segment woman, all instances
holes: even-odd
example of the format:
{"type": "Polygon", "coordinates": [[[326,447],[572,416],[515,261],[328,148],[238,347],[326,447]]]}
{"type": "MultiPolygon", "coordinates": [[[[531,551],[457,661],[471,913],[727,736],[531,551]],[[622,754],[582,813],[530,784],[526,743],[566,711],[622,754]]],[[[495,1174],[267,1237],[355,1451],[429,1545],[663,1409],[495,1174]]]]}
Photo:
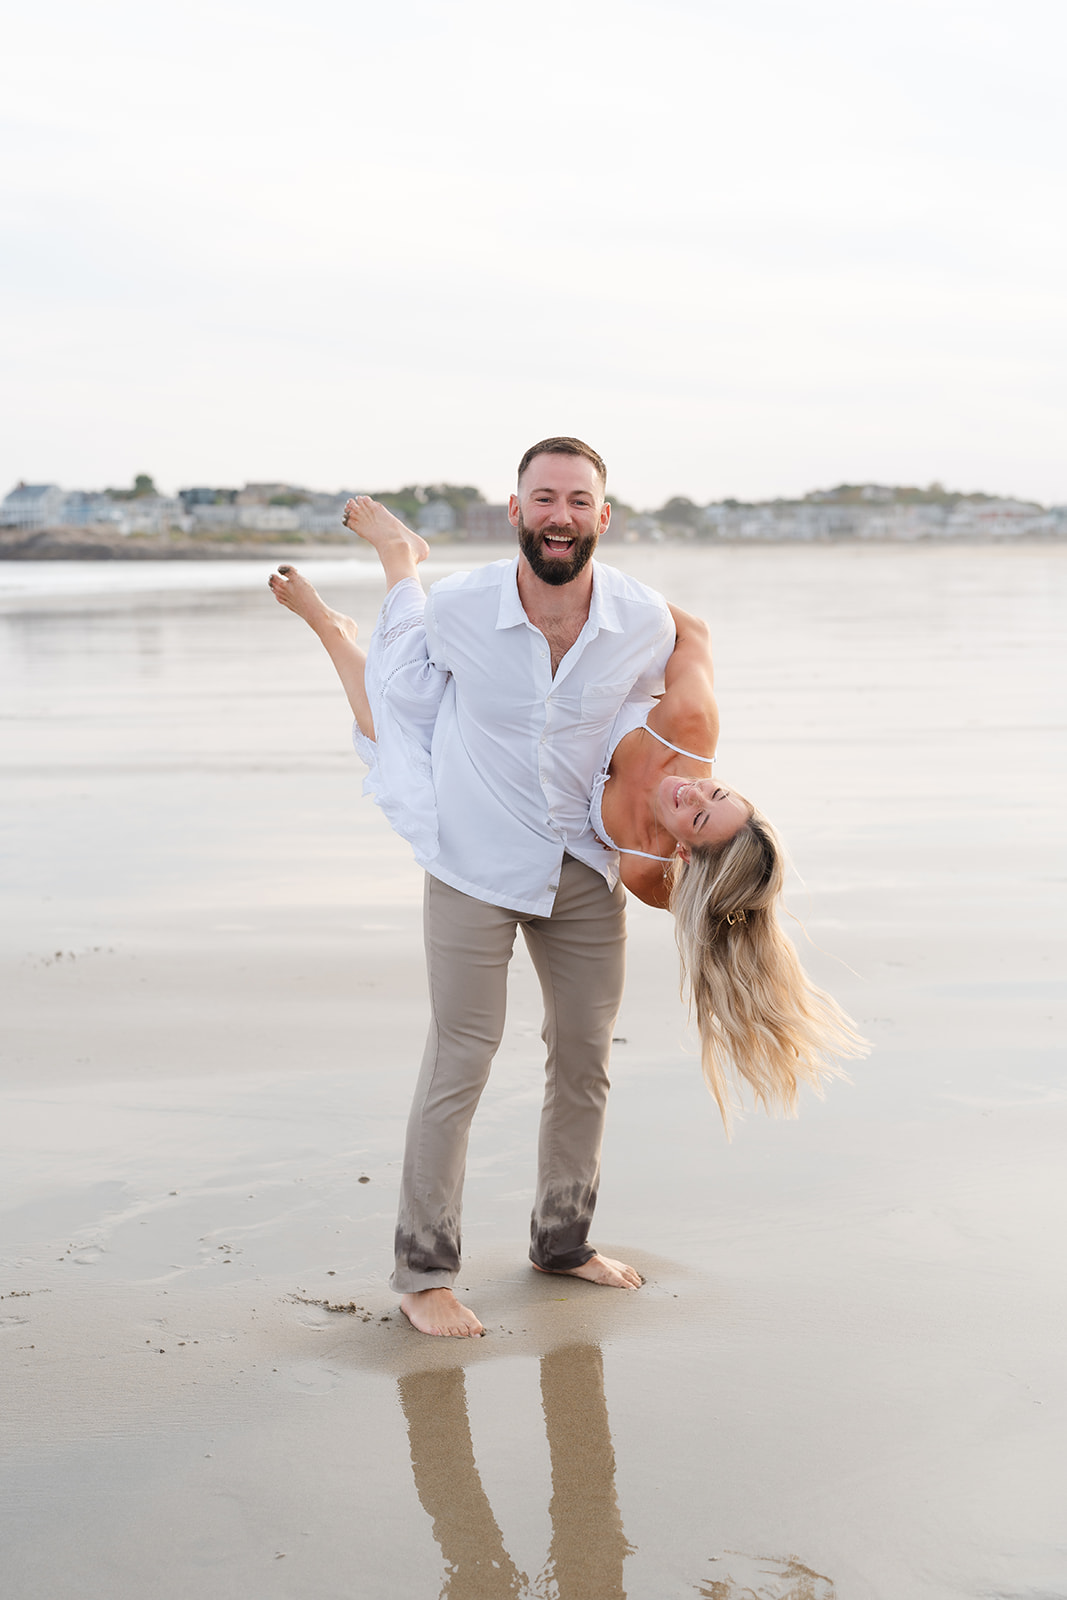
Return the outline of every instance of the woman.
{"type": "Polygon", "coordinates": [[[834,1000],[810,982],[777,918],[785,877],[784,853],[774,829],[749,801],[713,778],[718,727],[709,631],[703,622],[671,606],[677,629],[677,644],[665,672],[665,695],[643,707],[627,704],[617,719],[612,750],[591,801],[591,821],[604,843],[619,850],[623,885],[646,903],[672,911],[683,973],[701,1037],[703,1071],[729,1134],[732,1108],[731,1069],[750,1087],[755,1101],[767,1110],[796,1115],[799,1083],[806,1082],[821,1095],[823,1079],[843,1075],[832,1058],[862,1056],[868,1048],[834,1000]]]}
{"type": "MultiPolygon", "coordinates": [[[[842,1074],[832,1058],[863,1055],[867,1048],[834,1000],[810,983],[777,920],[777,905],[785,881],[782,849],[772,829],[750,803],[712,776],[718,728],[709,634],[703,622],[673,608],[678,642],[667,667],[663,697],[623,707],[591,803],[591,825],[607,847],[619,850],[622,883],[648,904],[673,912],[683,971],[701,1037],[703,1071],[729,1134],[733,1101],[731,1068],[767,1110],[795,1114],[801,1080],[821,1093],[824,1078],[842,1074]]],[[[369,686],[366,654],[356,642],[356,624],[324,604],[309,582],[289,566],[268,580],[277,600],[307,621],[326,647],[348,696],[357,725],[357,746],[372,769],[370,784],[391,821],[406,838],[426,826],[432,803],[427,727],[411,725],[400,697],[387,694],[380,669],[369,686]],[[389,771],[402,745],[404,762],[397,782],[389,771]]],[[[367,496],[347,503],[344,523],[377,549],[389,589],[411,579],[407,628],[418,628],[423,602],[416,569],[429,552],[425,542],[367,496]]],[[[432,673],[424,655],[405,666],[432,673]]]]}

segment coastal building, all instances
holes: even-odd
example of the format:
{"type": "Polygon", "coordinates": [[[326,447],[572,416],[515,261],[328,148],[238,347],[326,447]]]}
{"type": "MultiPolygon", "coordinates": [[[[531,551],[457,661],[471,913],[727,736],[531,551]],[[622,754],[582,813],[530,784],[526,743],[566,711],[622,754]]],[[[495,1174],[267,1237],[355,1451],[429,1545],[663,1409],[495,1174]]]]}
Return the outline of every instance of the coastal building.
{"type": "Polygon", "coordinates": [[[237,526],[264,532],[288,532],[297,531],[300,526],[298,507],[257,503],[239,503],[235,508],[237,526]]]}
{"type": "Polygon", "coordinates": [[[452,505],[446,499],[432,499],[420,507],[417,518],[417,528],[419,533],[431,537],[444,535],[455,531],[457,523],[456,513],[452,505]]]}
{"type": "Polygon", "coordinates": [[[297,508],[300,530],[307,533],[356,538],[355,534],[342,523],[345,502],[352,497],[345,490],[336,495],[316,494],[297,508]]]}
{"type": "Polygon", "coordinates": [[[30,485],[21,481],[4,499],[0,507],[0,525],[24,529],[37,529],[61,524],[63,520],[62,512],[67,498],[67,493],[55,484],[30,485]]]}
{"type": "Polygon", "coordinates": [[[125,534],[123,507],[106,493],[75,490],[66,493],[58,520],[61,525],[73,527],[83,527],[92,526],[110,528],[125,534]]]}
{"type": "Polygon", "coordinates": [[[221,505],[234,505],[238,491],[231,489],[198,486],[178,490],[178,497],[185,509],[191,512],[198,507],[221,505]]]}
{"type": "Polygon", "coordinates": [[[869,541],[909,542],[933,539],[999,539],[1057,533],[1063,526],[1054,513],[1032,503],[986,498],[980,496],[913,499],[904,490],[900,499],[893,499],[894,491],[877,486],[867,486],[847,492],[817,491],[801,501],[777,501],[746,505],[735,502],[712,503],[702,509],[696,535],[704,539],[790,541],[855,539],[869,541]]]}
{"type": "Polygon", "coordinates": [[[124,534],[166,535],[172,530],[187,531],[192,527],[192,520],[185,512],[181,501],[176,497],[160,495],[145,495],[120,503],[115,507],[119,514],[117,524],[118,530],[124,534]]]}
{"type": "Polygon", "coordinates": [[[237,527],[238,509],[232,502],[211,502],[209,503],[193,503],[188,509],[193,527],[199,531],[227,529],[237,527]]]}
{"type": "Polygon", "coordinates": [[[63,489],[56,485],[32,485],[20,484],[0,503],[0,525],[31,531],[52,527],[94,527],[120,534],[165,534],[172,529],[186,530],[192,525],[179,498],[153,494],[117,499],[107,492],[63,489]]]}
{"type": "Polygon", "coordinates": [[[1034,504],[1005,499],[976,502],[960,502],[946,520],[944,534],[949,537],[1010,538],[1033,532],[1044,531],[1049,519],[1041,506],[1034,504]]]}
{"type": "Polygon", "coordinates": [[[515,532],[508,518],[508,504],[490,504],[483,502],[468,503],[466,511],[466,530],[468,539],[472,541],[507,541],[514,538],[515,532]]]}
{"type": "MultiPolygon", "coordinates": [[[[874,541],[1060,539],[1067,537],[1067,506],[1049,507],[1010,498],[950,492],[935,484],[923,489],[867,484],[814,491],[799,499],[745,503],[730,499],[700,507],[678,496],[656,513],[639,513],[615,504],[604,542],[681,540],[712,541],[874,541]]],[[[167,536],[172,531],[219,537],[238,529],[268,535],[301,534],[336,539],[359,537],[342,526],[343,507],[351,492],[324,493],[279,482],[248,483],[241,489],[198,486],[181,489],[176,497],[159,494],[147,474],[137,477],[133,491],[66,490],[56,484],[17,484],[0,502],[0,527],[32,533],[48,528],[91,527],[120,534],[167,536]]],[[[478,491],[444,485],[383,496],[400,519],[432,538],[465,537],[472,542],[515,543],[506,503],[489,504],[473,497],[478,491]]]]}

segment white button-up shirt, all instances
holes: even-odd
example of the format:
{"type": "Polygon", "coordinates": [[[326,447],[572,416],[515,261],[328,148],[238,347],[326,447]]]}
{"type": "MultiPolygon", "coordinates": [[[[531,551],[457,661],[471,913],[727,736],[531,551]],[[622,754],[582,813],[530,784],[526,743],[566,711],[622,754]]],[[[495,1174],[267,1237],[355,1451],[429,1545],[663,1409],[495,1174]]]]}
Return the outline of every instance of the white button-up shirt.
{"type": "Polygon", "coordinates": [[[549,644],[522,608],[517,585],[517,560],[505,560],[434,584],[422,613],[422,593],[414,579],[395,586],[388,595],[369,651],[367,677],[378,744],[357,738],[357,746],[373,768],[365,784],[431,875],[476,898],[529,914],[550,915],[565,851],[596,869],[613,888],[618,876],[617,855],[604,849],[589,827],[589,802],[594,778],[603,766],[615,717],[626,698],[659,693],[674,638],[673,622],[662,597],[618,570],[594,561],[590,616],[552,677],[549,644]]]}

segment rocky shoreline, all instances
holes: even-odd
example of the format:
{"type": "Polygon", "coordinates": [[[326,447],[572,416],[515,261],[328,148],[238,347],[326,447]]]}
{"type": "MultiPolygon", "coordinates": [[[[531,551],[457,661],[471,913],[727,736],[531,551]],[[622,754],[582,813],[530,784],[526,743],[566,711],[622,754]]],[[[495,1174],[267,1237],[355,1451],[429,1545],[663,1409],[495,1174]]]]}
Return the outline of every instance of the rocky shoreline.
{"type": "Polygon", "coordinates": [[[330,555],[365,555],[361,547],[349,538],[318,535],[310,545],[291,535],[274,540],[262,535],[252,540],[213,541],[176,535],[165,538],[121,535],[93,528],[60,526],[40,529],[0,529],[0,561],[37,561],[54,560],[107,561],[242,560],[255,559],[276,560],[294,550],[306,556],[326,550],[330,555]]]}
{"type": "MultiPolygon", "coordinates": [[[[175,534],[166,537],[134,535],[125,536],[92,528],[60,526],[33,530],[0,529],[0,561],[201,561],[306,559],[312,557],[371,559],[370,552],[360,541],[318,533],[312,542],[304,542],[299,534],[211,540],[175,534]]],[[[701,549],[727,545],[872,543],[986,545],[991,544],[1034,545],[1063,543],[1063,534],[1051,531],[1037,531],[1008,535],[1001,533],[972,533],[968,537],[940,538],[931,532],[918,539],[863,540],[846,535],[826,536],[800,541],[787,536],[752,538],[723,538],[701,543],[701,549]]],[[[437,544],[451,545],[454,541],[438,539],[437,544]]],[[[489,546],[479,543],[478,549],[488,550],[489,546]]]]}

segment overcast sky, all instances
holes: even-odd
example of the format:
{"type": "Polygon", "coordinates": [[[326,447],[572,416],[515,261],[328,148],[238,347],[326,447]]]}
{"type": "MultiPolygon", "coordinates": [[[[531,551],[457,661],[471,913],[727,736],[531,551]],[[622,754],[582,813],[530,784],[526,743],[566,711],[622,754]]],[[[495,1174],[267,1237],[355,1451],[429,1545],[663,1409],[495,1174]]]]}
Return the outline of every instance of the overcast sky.
{"type": "Polygon", "coordinates": [[[669,495],[764,497],[849,481],[925,483],[1067,501],[1066,9],[1061,0],[544,0],[532,7],[487,0],[191,0],[164,9],[120,0],[55,0],[10,12],[4,30],[2,242],[4,394],[0,431],[0,495],[18,478],[97,488],[149,471],[164,488],[263,479],[371,490],[447,478],[504,497],[524,446],[547,433],[579,433],[605,454],[619,496],[652,507],[669,495]]]}

